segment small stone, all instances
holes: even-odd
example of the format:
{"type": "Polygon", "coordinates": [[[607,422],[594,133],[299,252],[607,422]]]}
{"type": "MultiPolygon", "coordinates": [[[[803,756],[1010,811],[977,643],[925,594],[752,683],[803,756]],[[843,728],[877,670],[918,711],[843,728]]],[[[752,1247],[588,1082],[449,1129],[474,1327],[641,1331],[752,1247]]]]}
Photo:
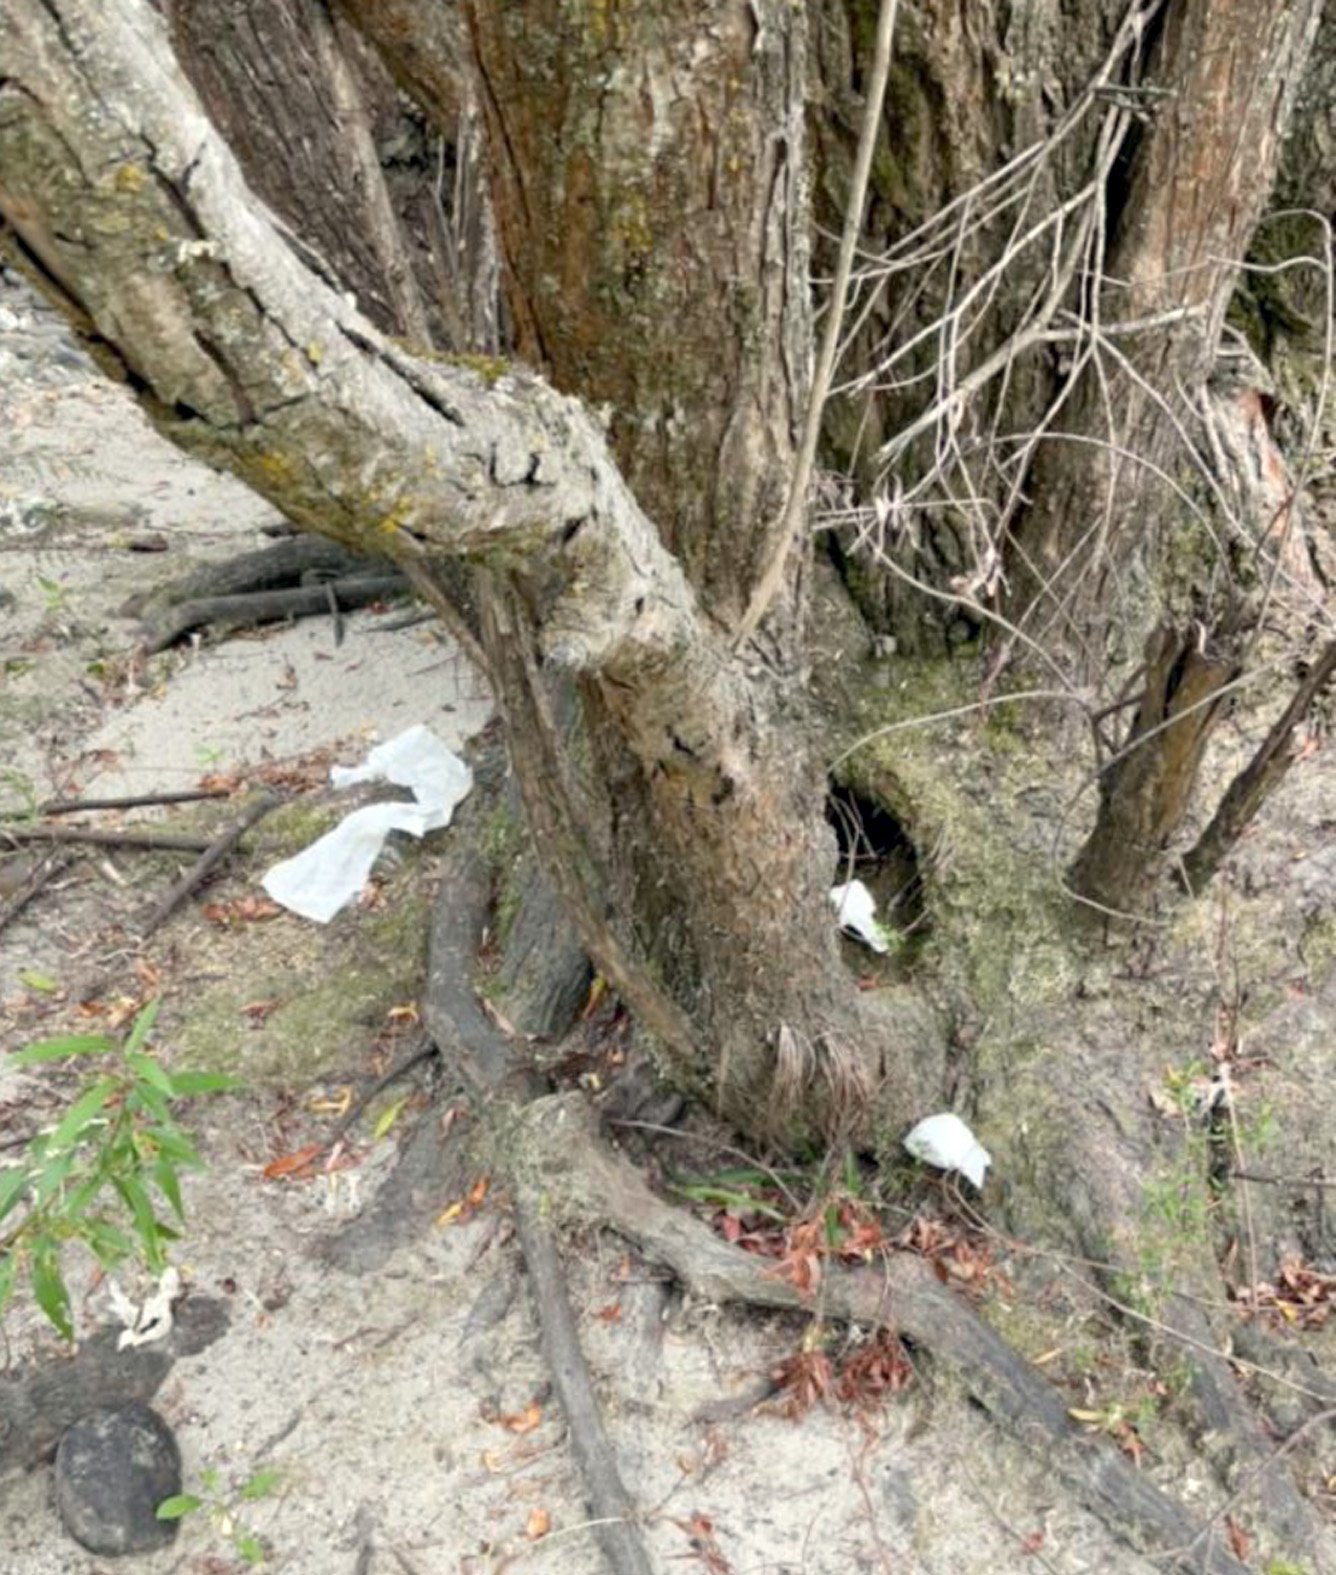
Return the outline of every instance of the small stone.
{"type": "Polygon", "coordinates": [[[57,1504],[65,1529],[78,1542],[94,1554],[113,1555],[148,1552],[172,1543],[179,1523],[156,1518],[157,1505],[181,1492],[181,1455],[172,1431],[157,1413],[138,1400],[124,1404],[99,1408],[68,1428],[59,1444],[55,1463],[57,1504]]]}

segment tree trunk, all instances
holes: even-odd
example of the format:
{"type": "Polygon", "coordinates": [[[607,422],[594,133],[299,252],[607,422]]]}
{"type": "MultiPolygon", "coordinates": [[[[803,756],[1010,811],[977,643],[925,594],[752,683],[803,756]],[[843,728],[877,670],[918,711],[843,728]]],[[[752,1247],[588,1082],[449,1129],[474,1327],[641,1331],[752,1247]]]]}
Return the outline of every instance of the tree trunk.
{"type": "MultiPolygon", "coordinates": [[[[501,706],[514,719],[543,716],[545,673],[578,681],[603,768],[576,784],[515,752],[526,803],[535,815],[560,792],[568,889],[586,894],[576,911],[592,956],[633,1001],[648,1007],[689,1078],[738,1119],[784,1131],[865,1121],[870,1090],[884,1083],[891,1104],[917,1105],[936,1081],[931,1031],[923,1008],[860,997],[840,963],[826,895],[835,863],[818,766],[801,724],[802,697],[787,679],[732,651],[615,467],[594,424],[576,407],[516,370],[497,383],[467,365],[421,361],[383,338],[283,243],[187,91],[145,6],[127,3],[108,13],[71,2],[57,15],[10,0],[15,66],[29,92],[10,87],[3,126],[4,205],[24,264],[86,323],[103,360],[133,384],[153,418],[176,442],[236,471],[302,525],[392,557],[438,588],[452,559],[489,568],[482,629],[501,706]],[[84,116],[90,81],[124,108],[114,125],[84,116]]],[[[779,5],[766,26],[800,50],[801,17],[779,5]]],[[[768,80],[770,60],[762,50],[751,69],[768,80]]]]}
{"type": "MultiPolygon", "coordinates": [[[[394,559],[481,655],[496,690],[535,841],[592,958],[661,1045],[675,1075],[755,1137],[840,1134],[892,1158],[907,1123],[947,1097],[972,1112],[1006,1182],[1010,1224],[1120,1269],[1194,1338],[1204,1415],[1227,1418],[1238,1397],[1195,1301],[1218,1288],[1220,1135],[1157,1119],[1146,1095],[1209,1052],[1246,1076],[1209,1028],[1245,1004],[1222,999],[1227,926],[1198,906],[1128,942],[1090,933],[1053,869],[1070,861],[1085,898],[1140,918],[1171,895],[1155,877],[1200,803],[1202,763],[1235,781],[1201,845],[1212,869],[1302,752],[1297,735],[1331,675],[1330,628],[1316,522],[1299,507],[1255,359],[1230,381],[1214,363],[1237,264],[1266,198],[1316,4],[1104,4],[904,8],[840,396],[828,413],[832,554],[876,631],[899,646],[876,660],[839,590],[795,553],[777,611],[744,649],[730,633],[770,553],[804,411],[810,332],[804,82],[822,223],[838,221],[873,7],[813,3],[811,71],[805,11],[782,0],[705,0],[663,8],[339,0],[447,145],[475,105],[485,123],[508,309],[523,361],[420,353],[405,257],[438,341],[479,340],[472,280],[486,275],[486,211],[470,198],[445,212],[430,263],[404,191],[377,187],[374,78],[323,6],[251,0],[226,17],[174,0],[182,55],[235,142],[241,168],[185,81],[150,0],[1,0],[0,197],[7,251],[65,310],[170,439],[243,477],[301,526],[394,559]],[[826,756],[836,754],[846,807],[904,855],[922,924],[856,988],[826,901],[839,866],[824,812],[826,756]],[[252,195],[275,148],[301,142],[289,112],[342,127],[308,148],[310,176],[262,186],[285,225],[252,195]],[[1166,1245],[1147,1204],[1165,1189],[1199,1202],[1208,1226],[1166,1245]],[[264,55],[305,62],[307,96],[251,98],[264,55]],[[1233,711],[1250,744],[1217,726],[1263,660],[1299,685],[1233,711]],[[443,329],[426,285],[434,271],[465,287],[443,329]],[[1038,712],[1005,683],[1008,668],[1040,671],[1038,712]],[[1094,820],[1071,809],[1098,782],[1094,820]]],[[[1307,1050],[1303,1073],[1267,1086],[1303,1137],[1291,1174],[1321,1163],[1331,1100],[1307,1050]]],[[[1319,958],[1332,907],[1317,876],[1297,927],[1319,958]]],[[[1292,1228],[1310,1256],[1336,1251],[1323,1215],[1292,1228]]],[[[1264,953],[1274,990],[1293,951],[1264,953]]]]}

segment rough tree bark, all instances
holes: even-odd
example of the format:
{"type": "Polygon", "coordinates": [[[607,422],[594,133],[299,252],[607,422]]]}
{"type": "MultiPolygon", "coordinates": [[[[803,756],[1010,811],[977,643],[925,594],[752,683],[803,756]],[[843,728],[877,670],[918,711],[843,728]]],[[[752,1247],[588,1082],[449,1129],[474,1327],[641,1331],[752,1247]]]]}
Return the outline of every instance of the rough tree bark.
{"type": "MultiPolygon", "coordinates": [[[[1074,711],[1114,753],[1077,879],[1108,908],[1145,899],[1218,733],[1220,691],[1284,612],[1330,631],[1320,582],[1286,554],[1308,525],[1297,513],[1255,381],[1205,394],[1234,267],[1265,200],[1317,6],[1180,4],[906,8],[868,242],[896,265],[864,280],[830,447],[849,457],[857,522],[837,555],[863,606],[904,649],[884,688],[871,689],[857,631],[840,643],[833,594],[804,628],[804,564],[794,561],[781,608],[743,652],[730,639],[788,484],[810,339],[803,94],[810,81],[823,219],[837,210],[873,7],[812,5],[817,46],[809,79],[805,11],[781,0],[701,0],[679,7],[522,7],[500,3],[339,2],[442,133],[472,93],[485,116],[514,333],[557,387],[517,364],[424,354],[381,332],[346,299],[340,272],[395,267],[396,246],[324,262],[297,193],[271,192],[288,225],[275,225],[185,82],[149,0],[0,0],[0,207],[8,252],[66,311],[169,438],[240,475],[302,526],[395,559],[479,650],[500,698],[532,828],[592,958],[662,1045],[676,1075],[753,1134],[835,1129],[882,1150],[944,1090],[972,1105],[1009,1185],[1011,1223],[1122,1266],[1146,1263],[1145,1177],[1175,1176],[1204,1196],[1212,1180],[1193,1133],[1149,1121],[1143,1093],[1173,1057],[1201,1053],[1202,1021],[1220,1008],[1192,930],[1106,951],[1073,923],[1073,905],[1047,873],[1055,821],[1064,857],[1076,851],[1046,770],[1070,787],[1074,711]],[[917,844],[930,936],[919,956],[860,993],[843,962],[825,903],[836,860],[821,810],[825,775],[804,661],[848,714],[823,726],[839,736],[991,701],[1014,653],[1050,664],[1070,712],[931,735],[904,730],[851,754],[841,772],[917,844]],[[1177,336],[1115,357],[1129,314],[1174,322],[1177,336]],[[554,720],[556,684],[576,694],[583,743],[571,749],[554,720]],[[1134,465],[1111,479],[1134,441],[1169,480],[1169,507],[1134,465]],[[1215,464],[1179,477],[1186,416],[1215,464]],[[1171,464],[1158,449],[1161,415],[1180,446],[1171,464]],[[1090,593],[1102,573],[1121,586],[1108,607],[1090,593]],[[1145,972],[1170,980],[1148,1003],[1145,972]]],[[[1192,1333],[1203,1414],[1237,1420],[1239,1395],[1199,1303],[1218,1291],[1215,1237],[1205,1230],[1156,1269],[1163,1316],[1192,1333]]],[[[1279,695],[1274,748],[1227,806],[1293,758],[1296,722],[1279,695]]],[[[363,184],[339,198],[372,233],[385,204],[363,184]]],[[[1310,1537],[1282,1482],[1265,1505],[1274,1525],[1310,1537]]],[[[348,78],[330,54],[319,57],[329,95],[348,78]]],[[[241,115],[232,122],[244,161],[260,152],[241,115]]],[[[1321,1123],[1304,1130],[1305,1159],[1320,1162],[1321,1123]]],[[[1239,1424],[1242,1465],[1266,1442],[1239,1424]]]]}
{"type": "MultiPolygon", "coordinates": [[[[420,359],[383,337],[299,257],[244,185],[234,160],[189,93],[148,6],[42,8],[16,2],[5,9],[13,45],[3,111],[3,208],[24,264],[81,319],[106,365],[127,380],[172,440],[241,475],[300,524],[395,559],[438,587],[448,559],[483,568],[483,644],[517,743],[516,762],[530,812],[560,837],[559,878],[591,954],[677,1055],[680,1072],[741,1120],[818,1126],[849,1119],[884,1081],[895,1105],[913,1109],[936,1082],[930,1017],[911,1001],[862,998],[840,966],[825,899],[834,854],[822,815],[819,766],[794,723],[802,701],[784,677],[735,652],[624,482],[593,419],[516,367],[497,382],[468,366],[420,359]],[[586,815],[568,766],[552,757],[539,665],[577,680],[645,825],[625,840],[652,860],[660,885],[645,882],[644,908],[615,902],[638,883],[604,805],[586,815]]],[[[800,48],[801,14],[779,5],[768,26],[800,48]]]]}

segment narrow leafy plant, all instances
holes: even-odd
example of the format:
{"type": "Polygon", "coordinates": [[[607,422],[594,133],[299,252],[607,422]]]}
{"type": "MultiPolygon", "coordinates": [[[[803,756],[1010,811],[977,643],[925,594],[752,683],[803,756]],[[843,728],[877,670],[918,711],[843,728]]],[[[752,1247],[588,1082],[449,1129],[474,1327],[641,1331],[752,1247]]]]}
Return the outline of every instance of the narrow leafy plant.
{"type": "Polygon", "coordinates": [[[246,1563],[256,1565],[264,1563],[265,1551],[262,1541],[242,1523],[237,1505],[256,1502],[273,1494],[281,1480],[281,1472],[272,1468],[257,1470],[231,1495],[221,1490],[219,1472],[211,1467],[202,1473],[200,1494],[183,1493],[167,1499],[157,1506],[156,1517],[162,1520],[179,1520],[202,1513],[219,1532],[230,1540],[238,1556],[246,1563]]]}
{"type": "Polygon", "coordinates": [[[238,1081],[218,1072],[169,1071],[145,1048],[160,1006],[154,999],[140,1011],[122,1043],[109,1034],[69,1036],[27,1046],[4,1059],[4,1066],[15,1069],[85,1056],[95,1063],[80,1091],[53,1128],[31,1137],[19,1159],[0,1169],[0,1315],[25,1279],[39,1308],[64,1339],[74,1340],[71,1300],[62,1264],[68,1247],[80,1242],[106,1271],[133,1259],[160,1276],[178,1231],[159,1216],[164,1203],[178,1225],[185,1223],[179,1173],[204,1165],[191,1136],[177,1123],[172,1106],[182,1099],[238,1087],[238,1081]]]}

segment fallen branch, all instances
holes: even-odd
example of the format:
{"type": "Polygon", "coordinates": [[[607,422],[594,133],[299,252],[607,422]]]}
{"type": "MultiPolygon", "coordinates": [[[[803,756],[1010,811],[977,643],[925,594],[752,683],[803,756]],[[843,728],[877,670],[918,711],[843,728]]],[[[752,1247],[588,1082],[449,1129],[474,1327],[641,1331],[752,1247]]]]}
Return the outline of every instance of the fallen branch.
{"type": "Polygon", "coordinates": [[[407,592],[407,581],[398,573],[365,575],[288,589],[236,596],[206,598],[181,604],[146,622],[146,650],[151,654],[162,651],[191,630],[207,624],[225,624],[234,628],[298,617],[329,613],[332,601],[337,610],[349,610],[407,592]]]}
{"type": "Polygon", "coordinates": [[[21,823],[0,825],[0,842],[7,841],[14,845],[38,843],[85,844],[126,849],[201,853],[209,850],[210,842],[201,837],[154,831],[122,830],[80,826],[50,826],[21,823]]]}
{"type": "Polygon", "coordinates": [[[348,578],[371,571],[371,561],[334,542],[312,536],[294,536],[286,525],[286,534],[275,544],[196,567],[183,575],[130,597],[120,608],[121,616],[150,621],[167,608],[202,599],[239,596],[311,583],[316,580],[348,578]]]}
{"type": "Polygon", "coordinates": [[[4,930],[50,882],[68,869],[70,860],[53,853],[40,860],[34,868],[17,886],[4,904],[0,906],[0,931],[4,930]]]}
{"type": "Polygon", "coordinates": [[[353,1103],[324,1141],[320,1153],[327,1153],[337,1146],[361,1117],[373,1101],[387,1088],[423,1061],[438,1054],[438,1046],[429,1036],[402,1057],[385,1073],[374,1081],[353,1103]]]}
{"type": "Polygon", "coordinates": [[[57,816],[88,811],[116,810],[187,803],[230,796],[230,790],[226,788],[200,789],[158,792],[117,797],[80,799],[52,799],[39,804],[37,812],[43,816],[57,816]]]}
{"type": "Polygon", "coordinates": [[[146,939],[201,885],[215,867],[235,849],[244,835],[262,818],[278,806],[281,801],[275,794],[262,793],[236,821],[205,846],[204,852],[195,865],[172,886],[147,917],[140,929],[141,938],[146,939]]]}

